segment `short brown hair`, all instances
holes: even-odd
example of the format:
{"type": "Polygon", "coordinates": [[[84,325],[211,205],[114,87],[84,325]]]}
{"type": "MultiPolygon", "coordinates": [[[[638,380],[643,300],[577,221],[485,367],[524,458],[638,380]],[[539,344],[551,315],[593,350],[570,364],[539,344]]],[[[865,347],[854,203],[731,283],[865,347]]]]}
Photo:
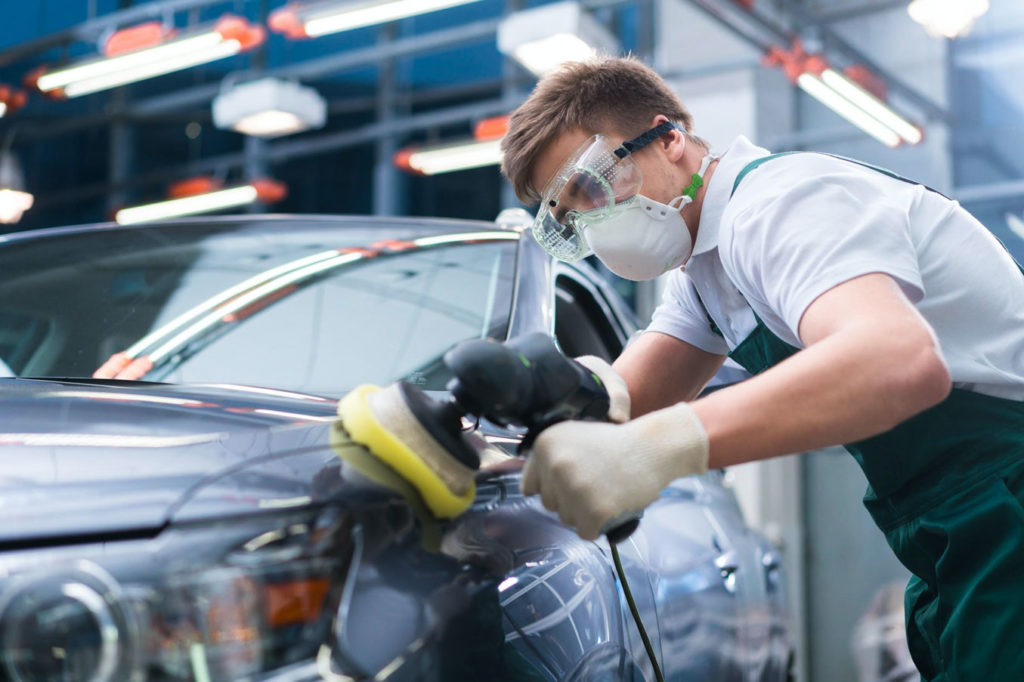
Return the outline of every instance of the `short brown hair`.
{"type": "Polygon", "coordinates": [[[508,131],[500,144],[503,155],[501,171],[512,184],[517,197],[525,203],[537,203],[540,189],[530,185],[530,173],[539,153],[558,136],[575,128],[591,135],[604,130],[620,133],[629,138],[645,132],[656,115],[661,114],[684,128],[688,134],[692,132],[692,117],[677,96],[657,73],[634,57],[599,57],[591,60],[569,63],[541,79],[525,102],[511,114],[508,131]]]}

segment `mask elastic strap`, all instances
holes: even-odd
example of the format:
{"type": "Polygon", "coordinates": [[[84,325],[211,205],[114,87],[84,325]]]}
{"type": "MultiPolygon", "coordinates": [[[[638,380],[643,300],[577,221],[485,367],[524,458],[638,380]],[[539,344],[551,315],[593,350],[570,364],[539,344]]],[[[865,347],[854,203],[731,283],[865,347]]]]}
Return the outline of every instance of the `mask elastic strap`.
{"type": "Polygon", "coordinates": [[[703,186],[703,176],[708,172],[708,168],[716,158],[709,154],[700,160],[700,170],[690,176],[690,184],[684,189],[682,195],[676,199],[685,199],[684,204],[688,204],[696,198],[698,189],[703,186]]]}

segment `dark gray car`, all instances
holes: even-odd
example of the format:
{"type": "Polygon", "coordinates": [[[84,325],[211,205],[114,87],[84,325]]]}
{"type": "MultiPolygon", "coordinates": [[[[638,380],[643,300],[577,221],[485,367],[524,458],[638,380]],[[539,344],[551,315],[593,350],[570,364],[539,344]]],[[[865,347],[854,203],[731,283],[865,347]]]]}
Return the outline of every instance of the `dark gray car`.
{"type": "MultiPolygon", "coordinates": [[[[0,361],[0,455],[0,681],[214,680],[653,680],[653,672],[616,580],[605,542],[584,542],[518,489],[521,460],[513,454],[522,434],[486,423],[470,424],[494,446],[477,479],[477,499],[467,514],[440,524],[425,514],[409,488],[333,427],[336,399],[360,383],[386,384],[401,378],[440,396],[448,377],[440,358],[452,344],[471,337],[505,339],[537,330],[553,335],[567,355],[617,356],[636,325],[619,298],[586,264],[554,263],[524,232],[486,222],[280,217],[180,221],[130,228],[101,224],[0,237],[0,361]]],[[[720,471],[676,481],[646,513],[638,531],[620,547],[630,585],[667,680],[784,680],[790,651],[777,555],[746,526],[720,471]]]]}

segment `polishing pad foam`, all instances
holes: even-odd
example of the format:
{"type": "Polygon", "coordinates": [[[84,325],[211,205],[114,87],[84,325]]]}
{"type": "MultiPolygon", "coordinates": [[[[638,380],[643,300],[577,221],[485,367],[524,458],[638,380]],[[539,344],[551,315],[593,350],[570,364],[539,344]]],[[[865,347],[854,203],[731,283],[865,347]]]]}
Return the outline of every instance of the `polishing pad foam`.
{"type": "Polygon", "coordinates": [[[358,387],[342,398],[338,406],[338,415],[350,437],[391,468],[417,489],[427,507],[438,518],[452,518],[466,510],[475,498],[474,472],[441,447],[419,422],[408,407],[397,387],[393,385],[383,389],[369,384],[358,387]]]}

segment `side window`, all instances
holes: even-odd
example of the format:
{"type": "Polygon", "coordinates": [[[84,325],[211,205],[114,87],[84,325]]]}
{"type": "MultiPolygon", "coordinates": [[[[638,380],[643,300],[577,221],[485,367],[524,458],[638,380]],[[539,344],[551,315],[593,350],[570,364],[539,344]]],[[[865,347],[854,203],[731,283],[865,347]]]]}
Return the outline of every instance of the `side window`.
{"type": "Polygon", "coordinates": [[[593,294],[577,282],[567,276],[559,276],[556,281],[555,336],[563,352],[572,358],[581,355],[595,355],[610,362],[622,351],[622,344],[611,322],[606,316],[602,308],[595,300],[593,294]]]}

